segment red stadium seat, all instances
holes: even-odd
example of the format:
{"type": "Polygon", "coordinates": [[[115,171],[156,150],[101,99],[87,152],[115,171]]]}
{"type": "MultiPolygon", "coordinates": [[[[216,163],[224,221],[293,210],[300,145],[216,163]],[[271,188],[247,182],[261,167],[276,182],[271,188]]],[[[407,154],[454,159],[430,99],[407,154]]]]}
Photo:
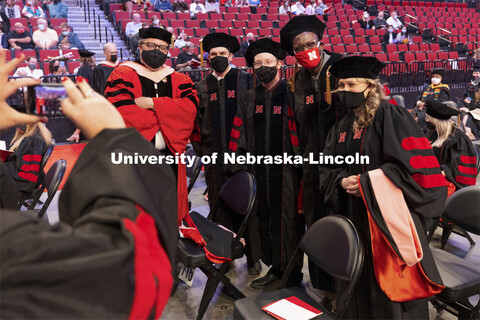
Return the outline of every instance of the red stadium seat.
{"type": "Polygon", "coordinates": [[[185,26],[185,22],[182,20],[169,20],[170,24],[171,27],[176,28],[184,28],[185,26]]]}
{"type": "Polygon", "coordinates": [[[223,14],[221,13],[209,13],[209,17],[211,21],[212,20],[218,21],[223,20],[223,14]]]}
{"type": "Polygon", "coordinates": [[[48,57],[55,57],[59,56],[59,50],[57,49],[49,49],[45,50],[39,50],[39,59],[42,60],[48,60],[48,57]]]}
{"type": "Polygon", "coordinates": [[[232,59],[232,64],[233,64],[237,67],[246,67],[246,62],[244,57],[236,57],[232,59]]]}
{"type": "Polygon", "coordinates": [[[334,53],[338,53],[342,54],[346,53],[345,47],[342,45],[332,45],[332,50],[334,53]]]}
{"type": "MultiPolygon", "coordinates": [[[[371,36],[376,36],[376,34],[375,30],[371,29],[369,29],[365,30],[365,32],[366,36],[373,37],[371,36]]],[[[365,29],[360,29],[363,30],[365,29]]]]}
{"type": "Polygon", "coordinates": [[[262,14],[258,14],[259,13],[255,14],[250,14],[250,17],[249,17],[251,21],[258,21],[262,20],[261,15],[262,14]]]}
{"type": "Polygon", "coordinates": [[[261,28],[271,28],[269,29],[273,28],[273,26],[272,21],[260,21],[260,24],[261,28]]]}
{"type": "Polygon", "coordinates": [[[450,51],[449,54],[449,59],[458,59],[458,52],[456,51],[450,51]]]}
{"type": "Polygon", "coordinates": [[[177,18],[178,20],[182,20],[186,21],[191,20],[190,13],[186,12],[184,13],[177,13],[177,18]]]}
{"type": "Polygon", "coordinates": [[[238,37],[243,37],[245,35],[244,30],[243,28],[239,29],[235,28],[231,28],[230,30],[229,28],[230,34],[231,36],[238,37]]]}
{"type": "Polygon", "coordinates": [[[65,22],[66,23],[68,22],[66,18],[52,18],[51,17],[50,22],[51,27],[60,27],[61,23],[65,22]]]}
{"type": "Polygon", "coordinates": [[[369,45],[365,44],[360,44],[362,45],[358,45],[358,51],[361,53],[366,53],[371,52],[370,49],[369,45]]]}
{"type": "Polygon", "coordinates": [[[417,61],[423,61],[427,60],[426,55],[424,52],[417,52],[415,55],[417,61]]]}
{"type": "Polygon", "coordinates": [[[438,59],[441,60],[448,60],[449,56],[448,58],[448,52],[447,52],[442,51],[438,52],[438,59]]]}
{"type": "Polygon", "coordinates": [[[20,57],[21,54],[23,54],[25,55],[25,59],[31,56],[36,57],[36,53],[35,50],[31,49],[27,49],[29,50],[17,50],[13,51],[15,57],[20,57]]]}
{"type": "Polygon", "coordinates": [[[431,51],[437,52],[440,51],[440,45],[437,43],[431,43],[430,46],[431,51]]]}
{"type": "Polygon", "coordinates": [[[207,29],[197,28],[199,29],[195,29],[195,36],[198,37],[202,37],[206,36],[209,32],[209,30],[207,29]]]}
{"type": "Polygon", "coordinates": [[[185,24],[187,28],[199,28],[200,26],[200,21],[196,20],[185,20],[185,24]]]}
{"type": "Polygon", "coordinates": [[[397,47],[397,52],[406,52],[410,51],[408,49],[408,45],[406,44],[398,44],[397,47]]]}
{"type": "Polygon", "coordinates": [[[345,37],[342,38],[343,44],[347,45],[350,44],[354,44],[354,42],[355,42],[353,37],[349,36],[345,37]]]}
{"type": "Polygon", "coordinates": [[[120,21],[125,20],[130,20],[130,16],[128,12],[126,11],[114,11],[115,22],[117,26],[120,25],[120,21]]]}
{"type": "Polygon", "coordinates": [[[219,25],[218,22],[219,21],[207,20],[202,21],[204,22],[206,27],[209,28],[218,28],[219,25]]]}
{"type": "Polygon", "coordinates": [[[230,20],[234,23],[237,22],[236,18],[236,14],[232,13],[224,13],[223,15],[223,19],[226,20],[230,20]]]}
{"type": "Polygon", "coordinates": [[[370,47],[371,52],[376,53],[382,53],[382,48],[380,44],[371,44],[370,47]]]}
{"type": "Polygon", "coordinates": [[[340,29],[339,31],[341,36],[344,37],[350,36],[351,34],[349,29],[340,29]]]}
{"type": "Polygon", "coordinates": [[[12,54],[10,50],[5,50],[6,56],[6,61],[10,61],[12,58],[12,54]]]}
{"type": "Polygon", "coordinates": [[[365,29],[361,28],[362,29],[355,29],[354,33],[356,37],[357,36],[358,37],[366,35],[365,34],[365,29]]]}
{"type": "Polygon", "coordinates": [[[412,52],[416,52],[420,50],[419,47],[419,45],[417,44],[409,44],[409,49],[408,51],[412,52]]]}
{"type": "Polygon", "coordinates": [[[14,26],[15,24],[16,23],[20,23],[18,22],[22,23],[23,26],[26,27],[28,26],[28,20],[25,18],[10,18],[10,26],[14,26]]]}
{"type": "Polygon", "coordinates": [[[249,14],[245,13],[239,13],[238,15],[237,13],[237,18],[238,20],[242,20],[249,21],[249,14]]]}
{"type": "Polygon", "coordinates": [[[227,13],[239,13],[239,8],[237,7],[227,7],[226,10],[227,8],[227,13]]]}
{"type": "Polygon", "coordinates": [[[68,61],[67,64],[67,69],[69,73],[69,74],[73,74],[75,69],[80,66],[80,62],[78,61],[68,61]]]}
{"type": "Polygon", "coordinates": [[[233,24],[234,28],[246,28],[247,24],[246,21],[236,20],[232,22],[234,23],[233,24]]]}
{"type": "Polygon", "coordinates": [[[358,50],[357,45],[348,45],[344,48],[346,49],[346,53],[349,54],[354,54],[358,53],[358,50]]]}
{"type": "Polygon", "coordinates": [[[259,36],[265,37],[269,37],[272,36],[272,29],[268,28],[260,28],[259,31],[259,36]]]}
{"type": "Polygon", "coordinates": [[[356,44],[366,44],[366,38],[364,37],[355,37],[354,39],[356,44]]]}
{"type": "Polygon", "coordinates": [[[256,36],[258,36],[258,31],[257,27],[256,29],[251,28],[247,28],[246,30],[245,28],[245,34],[251,33],[255,35],[256,36]]]}
{"type": "Polygon", "coordinates": [[[392,54],[388,54],[389,61],[394,62],[401,61],[398,53],[390,53],[392,54]]]}
{"type": "Polygon", "coordinates": [[[260,22],[258,21],[247,21],[247,28],[260,28],[260,22]]]}
{"type": "Polygon", "coordinates": [[[344,43],[342,41],[342,38],[340,37],[330,37],[330,43],[333,45],[340,44],[344,43]]]}
{"type": "Polygon", "coordinates": [[[197,16],[197,20],[209,20],[210,18],[209,19],[209,14],[207,13],[197,13],[196,18],[197,16]]]}
{"type": "Polygon", "coordinates": [[[415,61],[415,54],[413,53],[404,53],[404,61],[408,64],[409,64],[413,61],[415,61]]]}
{"type": "Polygon", "coordinates": [[[386,46],[386,52],[389,54],[397,52],[397,45],[395,44],[389,44],[387,45],[386,46]]]}
{"type": "Polygon", "coordinates": [[[229,20],[220,20],[219,23],[220,27],[223,28],[232,28],[233,26],[233,22],[229,20]]]}
{"type": "Polygon", "coordinates": [[[382,62],[386,62],[388,61],[387,56],[387,54],[383,53],[379,53],[375,54],[375,56],[378,60],[382,62]]]}

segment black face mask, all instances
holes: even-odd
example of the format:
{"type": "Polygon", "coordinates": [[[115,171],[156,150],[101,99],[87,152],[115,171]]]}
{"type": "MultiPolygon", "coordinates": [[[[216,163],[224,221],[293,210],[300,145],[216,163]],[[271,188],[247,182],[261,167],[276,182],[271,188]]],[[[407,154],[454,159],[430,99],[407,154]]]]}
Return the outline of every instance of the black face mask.
{"type": "Polygon", "coordinates": [[[111,55],[110,57],[110,61],[114,63],[117,61],[117,55],[111,55]]]}
{"type": "Polygon", "coordinates": [[[276,67],[273,67],[263,66],[255,70],[255,73],[259,79],[262,83],[270,83],[276,76],[278,71],[276,67]]]}
{"type": "Polygon", "coordinates": [[[211,59],[210,60],[210,64],[213,69],[218,73],[222,73],[228,68],[229,64],[228,58],[226,57],[221,56],[217,56],[211,59]]]}
{"type": "Polygon", "coordinates": [[[426,122],[426,128],[431,130],[435,130],[435,128],[436,128],[434,124],[430,122],[426,122]]]}
{"type": "Polygon", "coordinates": [[[361,92],[339,91],[335,93],[341,106],[343,106],[349,109],[355,109],[359,107],[364,103],[366,99],[364,95],[364,93],[368,87],[368,85],[366,89],[361,92]]]}
{"type": "Polygon", "coordinates": [[[162,66],[165,62],[167,58],[167,55],[163,53],[159,50],[157,49],[153,49],[155,50],[150,50],[148,51],[144,50],[141,55],[142,61],[148,66],[154,69],[156,69],[162,66]]]}
{"type": "Polygon", "coordinates": [[[59,66],[53,66],[53,71],[56,72],[59,70],[59,66]]]}

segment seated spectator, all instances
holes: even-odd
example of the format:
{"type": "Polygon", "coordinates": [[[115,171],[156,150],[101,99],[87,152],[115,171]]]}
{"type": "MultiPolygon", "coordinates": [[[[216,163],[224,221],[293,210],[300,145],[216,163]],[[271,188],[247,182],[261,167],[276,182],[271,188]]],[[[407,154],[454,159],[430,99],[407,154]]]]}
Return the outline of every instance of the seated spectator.
{"type": "Polygon", "coordinates": [[[393,11],[390,17],[386,20],[386,24],[389,26],[394,26],[392,27],[396,30],[400,29],[403,25],[403,24],[399,17],[398,18],[398,13],[395,11],[393,11]]]}
{"type": "Polygon", "coordinates": [[[16,77],[29,77],[37,80],[41,78],[44,74],[42,70],[38,69],[37,63],[37,59],[34,57],[28,57],[26,60],[27,66],[25,67],[21,67],[16,70],[13,76],[16,77]]]}
{"type": "Polygon", "coordinates": [[[480,139],[480,60],[474,65],[471,82],[467,84],[466,89],[462,97],[458,102],[459,109],[461,113],[461,118],[465,131],[466,135],[472,140],[476,140],[480,139]]]}
{"type": "Polygon", "coordinates": [[[249,0],[236,0],[235,3],[234,2],[232,6],[236,5],[238,7],[242,7],[246,6],[246,2],[249,0]]]}
{"type": "Polygon", "coordinates": [[[134,12],[133,17],[133,21],[127,23],[125,30],[125,34],[127,38],[127,41],[131,49],[135,50],[137,48],[135,47],[132,48],[132,43],[133,39],[138,32],[142,27],[141,18],[139,14],[134,12]]]}
{"type": "Polygon", "coordinates": [[[22,13],[26,18],[30,18],[35,17],[45,18],[46,16],[44,12],[40,6],[37,6],[37,1],[35,0],[28,0],[26,4],[23,8],[22,13]]]}
{"type": "Polygon", "coordinates": [[[151,27],[164,28],[164,26],[160,24],[160,20],[157,15],[153,15],[151,19],[152,22],[151,27]]]}
{"type": "Polygon", "coordinates": [[[291,12],[291,8],[289,4],[289,1],[284,1],[284,3],[279,8],[279,14],[281,15],[290,14],[291,12]]]}
{"type": "Polygon", "coordinates": [[[175,40],[174,45],[175,48],[184,48],[186,46],[187,42],[187,35],[185,33],[181,33],[177,39],[175,40]]]}
{"type": "Polygon", "coordinates": [[[324,15],[329,8],[328,6],[324,4],[323,0],[318,0],[315,10],[315,13],[318,15],[324,15]]]}
{"type": "Polygon", "coordinates": [[[383,38],[383,43],[386,44],[396,44],[398,43],[397,34],[396,34],[393,26],[389,26],[388,28],[388,32],[386,32],[383,38]]]}
{"type": "Polygon", "coordinates": [[[21,18],[21,11],[20,7],[17,4],[16,5],[14,0],[6,0],[6,2],[4,12],[8,18],[21,18]]]}
{"type": "Polygon", "coordinates": [[[358,22],[362,28],[367,29],[375,29],[374,23],[373,20],[370,19],[370,17],[369,13],[365,11],[363,14],[363,15],[362,19],[358,21],[358,22]]]}
{"type": "Polygon", "coordinates": [[[13,31],[12,30],[8,36],[8,42],[11,49],[18,50],[32,49],[34,48],[34,44],[32,40],[32,36],[28,30],[27,32],[22,24],[23,23],[17,22],[13,31]]]}
{"type": "Polygon", "coordinates": [[[292,14],[297,15],[303,15],[305,12],[305,8],[300,1],[296,1],[291,7],[291,10],[292,14]]]}
{"type": "Polygon", "coordinates": [[[198,56],[194,54],[195,50],[195,48],[192,42],[186,42],[186,44],[184,48],[179,54],[176,60],[176,62],[175,69],[179,71],[186,71],[191,70],[197,68],[192,61],[193,60],[199,62],[200,60],[198,56]]]}
{"type": "MultiPolygon", "coordinates": [[[[139,57],[139,43],[140,37],[139,32],[136,33],[132,39],[131,47],[131,51],[132,53],[135,57],[139,57]]],[[[142,24],[142,28],[149,28],[149,26],[147,22],[143,22],[142,24]]]]}
{"type": "Polygon", "coordinates": [[[190,10],[191,15],[194,15],[198,13],[206,13],[206,9],[204,5],[198,0],[196,0],[190,4],[190,10]]]}
{"type": "Polygon", "coordinates": [[[246,35],[246,41],[241,42],[240,49],[233,55],[236,57],[243,57],[249,46],[249,45],[255,41],[255,37],[253,33],[252,34],[251,32],[246,35]]]}
{"type": "Polygon", "coordinates": [[[186,4],[184,0],[177,0],[172,3],[172,11],[175,12],[181,12],[179,13],[188,12],[189,10],[188,5],[186,4]]]}
{"type": "Polygon", "coordinates": [[[219,2],[218,2],[215,0],[207,0],[207,1],[205,4],[205,8],[208,14],[209,13],[220,13],[219,2]]]}
{"type": "Polygon", "coordinates": [[[6,33],[10,32],[10,20],[7,16],[3,11],[3,8],[1,4],[0,5],[0,22],[2,22],[2,30],[5,34],[6,33]]]}
{"type": "Polygon", "coordinates": [[[175,37],[176,33],[173,27],[168,27],[165,29],[169,32],[175,37]]]}
{"type": "Polygon", "coordinates": [[[384,18],[384,13],[385,12],[381,11],[377,14],[379,15],[373,20],[375,28],[376,29],[382,29],[386,27],[387,23],[385,19],[384,18]]]}
{"type": "Polygon", "coordinates": [[[7,49],[8,49],[8,34],[4,33],[3,32],[3,22],[0,22],[0,48],[7,49]]]}
{"type": "Polygon", "coordinates": [[[248,6],[253,7],[257,7],[261,5],[260,0],[248,0],[248,6]]]}
{"type": "Polygon", "coordinates": [[[53,29],[49,28],[46,19],[38,19],[37,23],[38,29],[33,34],[33,41],[36,47],[43,49],[47,49],[56,48],[59,40],[57,33],[53,29]]]}
{"type": "Polygon", "coordinates": [[[43,80],[44,83],[61,83],[61,80],[62,76],[67,75],[67,71],[65,67],[64,61],[61,61],[57,59],[49,61],[49,73],[50,71],[49,77],[44,77],[43,80]]]}
{"type": "Polygon", "coordinates": [[[315,15],[316,13],[316,0],[310,0],[310,4],[306,7],[305,14],[308,15],[315,15]]]}
{"type": "Polygon", "coordinates": [[[53,3],[47,5],[47,6],[49,13],[50,18],[67,18],[68,14],[68,8],[66,4],[65,4],[60,0],[54,0],[53,3]]]}
{"type": "Polygon", "coordinates": [[[169,0],[154,0],[153,5],[153,7],[154,11],[159,12],[168,12],[172,10],[172,6],[169,0]]]}
{"type": "Polygon", "coordinates": [[[85,47],[81,41],[76,33],[72,32],[70,26],[65,22],[64,22],[60,25],[62,33],[59,37],[58,48],[61,49],[85,49],[85,47]]]}
{"type": "Polygon", "coordinates": [[[408,36],[407,29],[405,26],[403,26],[401,32],[397,34],[397,43],[402,44],[410,44],[414,42],[410,39],[412,38],[408,36]]]}

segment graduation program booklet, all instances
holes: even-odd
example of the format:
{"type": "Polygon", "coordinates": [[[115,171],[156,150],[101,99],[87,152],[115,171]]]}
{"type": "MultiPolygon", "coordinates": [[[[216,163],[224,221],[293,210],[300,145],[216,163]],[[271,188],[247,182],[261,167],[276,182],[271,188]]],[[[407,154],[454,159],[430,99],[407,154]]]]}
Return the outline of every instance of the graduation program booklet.
{"type": "Polygon", "coordinates": [[[263,310],[275,318],[281,320],[308,320],[324,313],[294,296],[290,296],[292,297],[285,298],[269,304],[263,307],[262,310],[263,310]]]}

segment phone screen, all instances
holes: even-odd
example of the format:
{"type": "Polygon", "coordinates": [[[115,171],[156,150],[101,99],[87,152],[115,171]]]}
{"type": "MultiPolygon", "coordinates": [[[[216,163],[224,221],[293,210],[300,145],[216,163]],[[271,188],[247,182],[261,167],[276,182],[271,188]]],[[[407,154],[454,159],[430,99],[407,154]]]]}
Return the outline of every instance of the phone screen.
{"type": "Polygon", "coordinates": [[[62,112],[60,108],[62,100],[67,97],[66,91],[62,85],[58,84],[43,84],[34,87],[35,92],[34,107],[33,109],[35,114],[50,117],[55,117],[62,116],[62,112]]]}

